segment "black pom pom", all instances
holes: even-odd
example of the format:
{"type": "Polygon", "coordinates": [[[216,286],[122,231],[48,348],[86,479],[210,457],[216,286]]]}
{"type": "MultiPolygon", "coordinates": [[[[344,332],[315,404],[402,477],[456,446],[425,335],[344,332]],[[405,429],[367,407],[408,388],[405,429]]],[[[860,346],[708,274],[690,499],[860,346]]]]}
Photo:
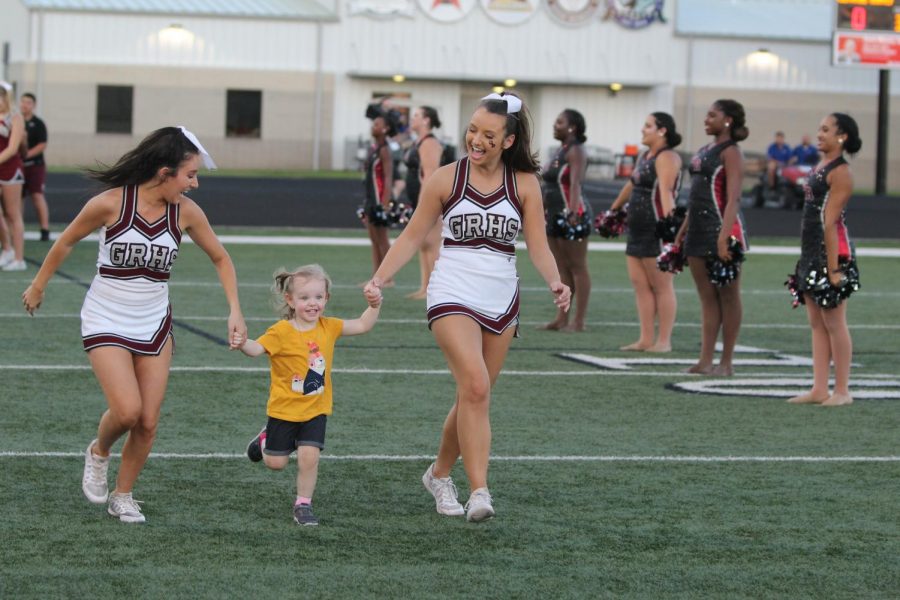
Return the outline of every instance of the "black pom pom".
{"type": "Polygon", "coordinates": [[[596,217],[594,225],[596,230],[601,237],[608,238],[615,238],[622,234],[626,228],[627,214],[625,209],[614,210],[609,210],[605,211],[596,217]]]}
{"type": "Polygon", "coordinates": [[[656,225],[656,237],[665,243],[670,243],[674,242],[675,238],[685,219],[686,215],[686,207],[679,206],[674,208],[671,213],[658,221],[656,225]]]}
{"type": "Polygon", "coordinates": [[[664,245],[663,252],[657,258],[657,266],[660,271],[677,274],[683,271],[685,259],[680,247],[673,243],[664,245]]]}
{"type": "Polygon", "coordinates": [[[718,287],[724,287],[736,280],[740,273],[742,264],[745,258],[742,244],[738,241],[736,237],[730,236],[728,243],[728,249],[731,259],[727,262],[722,260],[718,255],[714,255],[707,258],[706,265],[709,281],[714,285],[718,287]]]}

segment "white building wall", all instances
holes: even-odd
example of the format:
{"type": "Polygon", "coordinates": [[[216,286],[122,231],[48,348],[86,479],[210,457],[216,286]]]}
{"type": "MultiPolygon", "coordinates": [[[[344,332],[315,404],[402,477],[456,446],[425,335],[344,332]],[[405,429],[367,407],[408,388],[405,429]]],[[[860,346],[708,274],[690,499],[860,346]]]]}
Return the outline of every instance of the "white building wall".
{"type": "Polygon", "coordinates": [[[169,66],[195,68],[219,68],[310,71],[315,69],[315,24],[293,21],[269,21],[254,19],[222,19],[112,14],[48,13],[43,16],[44,62],[57,63],[169,66]],[[171,30],[171,24],[181,25],[181,30],[171,30]]]}
{"type": "Polygon", "coordinates": [[[602,84],[617,81],[645,86],[668,82],[670,73],[681,55],[672,49],[672,29],[670,24],[655,24],[642,30],[628,30],[612,22],[596,19],[581,27],[567,27],[554,22],[542,7],[524,24],[506,27],[493,21],[477,6],[463,20],[453,23],[440,23],[418,11],[412,18],[376,19],[364,16],[345,16],[340,23],[326,26],[325,70],[367,75],[390,75],[400,73],[412,78],[441,78],[452,80],[492,82],[511,77],[523,82],[553,82],[559,84],[602,84]]]}
{"type": "MultiPolygon", "coordinates": [[[[515,78],[535,117],[535,146],[543,156],[553,143],[550,126],[560,110],[569,106],[585,113],[590,142],[619,151],[625,143],[635,143],[644,115],[657,109],[692,116],[678,121],[692,147],[703,138],[701,115],[710,94],[728,94],[746,102],[755,119],[753,144],[762,146],[777,117],[773,102],[787,102],[793,111],[810,106],[812,97],[846,110],[875,103],[877,71],[831,67],[829,43],[726,37],[682,37],[674,28],[676,0],[665,3],[668,22],[633,31],[597,17],[585,25],[572,27],[554,22],[543,5],[524,25],[504,26],[492,21],[478,5],[458,23],[439,23],[417,9],[411,18],[378,19],[347,15],[344,1],[339,5],[341,21],[327,23],[135,14],[27,13],[18,0],[3,0],[0,41],[11,41],[11,70],[21,88],[35,89],[37,56],[43,60],[46,86],[38,109],[51,118],[56,152],[66,136],[93,136],[93,115],[97,83],[135,84],[135,132],[142,132],[165,119],[197,122],[207,140],[240,163],[252,157],[285,166],[308,166],[309,148],[318,29],[322,31],[322,67],[324,74],[323,163],[339,168],[354,166],[345,159],[347,142],[368,136],[369,125],[362,113],[373,92],[411,93],[410,103],[436,105],[444,122],[442,135],[457,142],[477,99],[505,78],[515,78]],[[224,92],[228,88],[262,89],[264,99],[262,139],[254,141],[224,139],[224,92]],[[615,98],[608,95],[607,84],[616,81],[626,86],[615,98]],[[770,49],[768,63],[752,53],[762,47],[770,49]],[[396,85],[388,78],[399,72],[409,79],[396,85]],[[173,22],[182,25],[182,32],[165,31],[173,22]],[[182,107],[175,115],[167,112],[171,107],[182,107]],[[693,111],[683,107],[692,97],[693,111]]],[[[892,81],[893,94],[900,95],[900,75],[892,81]]],[[[71,145],[70,154],[81,153],[81,146],[71,145]]]]}

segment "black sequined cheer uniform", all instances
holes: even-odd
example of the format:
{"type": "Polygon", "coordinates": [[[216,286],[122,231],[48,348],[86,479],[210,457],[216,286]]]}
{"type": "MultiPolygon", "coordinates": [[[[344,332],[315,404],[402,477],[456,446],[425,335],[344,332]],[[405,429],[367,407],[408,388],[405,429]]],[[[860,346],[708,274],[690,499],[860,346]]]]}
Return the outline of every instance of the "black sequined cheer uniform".
{"type": "MultiPolygon", "coordinates": [[[[640,157],[631,177],[633,188],[628,204],[627,217],[628,238],[626,248],[626,255],[640,258],[657,257],[662,250],[662,242],[657,236],[657,222],[666,216],[663,210],[655,162],[660,154],[652,155],[648,152],[640,157]]],[[[677,196],[680,185],[680,174],[676,179],[673,191],[673,199],[677,196]]],[[[660,152],[671,151],[668,147],[660,152]]]]}
{"type": "MultiPolygon", "coordinates": [[[[731,139],[719,144],[710,144],[702,148],[692,157],[689,168],[691,176],[690,202],[688,212],[688,225],[683,248],[686,257],[706,257],[718,255],[717,242],[722,225],[722,220],[727,200],[727,185],[726,174],[721,154],[724,149],[736,144],[731,139]]],[[[749,249],[741,217],[739,213],[732,228],[731,235],[737,238],[745,250],[749,249]]]]}

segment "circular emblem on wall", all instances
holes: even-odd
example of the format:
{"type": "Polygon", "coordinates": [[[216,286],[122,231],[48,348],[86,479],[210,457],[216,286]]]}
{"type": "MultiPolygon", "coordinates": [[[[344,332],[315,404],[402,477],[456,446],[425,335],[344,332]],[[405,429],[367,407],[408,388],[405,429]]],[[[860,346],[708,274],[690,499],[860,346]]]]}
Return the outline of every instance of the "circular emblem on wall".
{"type": "Polygon", "coordinates": [[[634,29],[646,27],[655,21],[665,22],[662,13],[664,0],[607,0],[607,10],[604,20],[613,19],[621,25],[628,28],[634,29]]]}
{"type": "Polygon", "coordinates": [[[523,23],[533,15],[537,8],[539,0],[480,0],[481,4],[483,8],[490,18],[499,23],[507,25],[515,25],[523,23]]]}
{"type": "Polygon", "coordinates": [[[603,0],[547,0],[546,5],[551,15],[557,20],[564,24],[575,25],[584,24],[595,15],[603,0]]]}
{"type": "Polygon", "coordinates": [[[466,16],[473,8],[477,0],[418,0],[418,4],[422,11],[430,17],[441,22],[454,22],[459,20],[466,16]]]}

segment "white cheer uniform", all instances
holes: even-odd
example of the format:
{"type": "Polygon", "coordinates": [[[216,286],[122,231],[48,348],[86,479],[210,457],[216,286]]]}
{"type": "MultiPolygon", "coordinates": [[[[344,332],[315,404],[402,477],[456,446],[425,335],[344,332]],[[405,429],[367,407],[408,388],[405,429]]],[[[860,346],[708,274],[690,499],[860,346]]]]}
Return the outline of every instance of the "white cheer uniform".
{"type": "Polygon", "coordinates": [[[83,345],[86,351],[101,346],[119,346],[135,354],[158,355],[172,332],[172,316],[167,283],[173,263],[177,255],[182,233],[178,227],[179,205],[169,204],[163,217],[150,225],[137,212],[137,186],[124,186],[120,218],[110,227],[101,227],[98,258],[98,271],[85,298],[81,313],[83,345]]]}
{"type": "Polygon", "coordinates": [[[466,157],[457,162],[453,190],[442,211],[442,247],[427,287],[427,314],[429,325],[436,319],[455,313],[471,317],[485,329],[499,334],[511,325],[518,325],[519,303],[518,277],[516,272],[515,239],[522,226],[522,207],[517,194],[514,170],[504,168],[503,183],[494,191],[485,196],[468,184],[469,163],[466,157]]]}

